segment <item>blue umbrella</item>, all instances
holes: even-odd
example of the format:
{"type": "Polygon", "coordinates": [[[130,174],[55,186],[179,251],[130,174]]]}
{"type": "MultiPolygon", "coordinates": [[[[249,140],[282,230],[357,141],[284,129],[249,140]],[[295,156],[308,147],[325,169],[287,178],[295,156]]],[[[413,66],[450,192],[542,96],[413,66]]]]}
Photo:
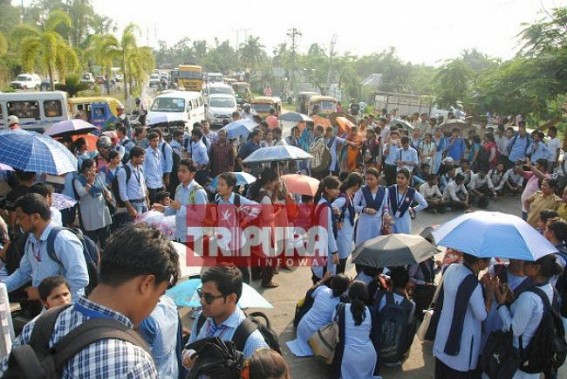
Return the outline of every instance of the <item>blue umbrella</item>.
{"type": "Polygon", "coordinates": [[[312,155],[297,147],[288,145],[283,146],[273,146],[261,148],[255,151],[242,161],[245,163],[256,163],[277,161],[281,161],[304,160],[313,158],[312,155]]]}
{"type": "MultiPolygon", "coordinates": [[[[252,175],[245,172],[232,172],[236,177],[237,181],[236,186],[248,185],[252,183],[253,183],[258,179],[252,175]]],[[[211,187],[216,190],[218,179],[218,177],[219,176],[215,177],[211,183],[211,187]]]]}
{"type": "Polygon", "coordinates": [[[9,131],[0,133],[0,162],[22,171],[35,172],[57,175],[59,175],[77,170],[77,160],[69,150],[62,144],[49,137],[34,132],[18,131],[9,131]]]}
{"type": "Polygon", "coordinates": [[[296,112],[286,112],[279,116],[278,120],[282,121],[295,122],[295,123],[300,122],[313,122],[313,120],[308,116],[304,114],[296,112]]]}
{"type": "Polygon", "coordinates": [[[233,139],[242,136],[246,136],[259,125],[251,119],[246,119],[244,120],[240,120],[234,121],[226,125],[219,130],[223,130],[227,132],[227,139],[233,139]]]}
{"type": "MultiPolygon", "coordinates": [[[[167,291],[166,294],[173,299],[177,306],[184,307],[201,307],[200,299],[197,293],[197,289],[201,288],[202,284],[200,277],[195,279],[190,279],[180,283],[167,291]]],[[[243,288],[241,297],[238,303],[238,306],[243,309],[250,308],[263,308],[272,309],[273,307],[267,300],[252,287],[245,283],[243,283],[243,288]]]]}
{"type": "Polygon", "coordinates": [[[476,211],[456,218],[445,223],[431,233],[438,245],[448,247],[481,258],[488,258],[497,257],[530,261],[534,261],[546,255],[557,252],[557,249],[530,225],[517,216],[498,212],[476,211]]]}

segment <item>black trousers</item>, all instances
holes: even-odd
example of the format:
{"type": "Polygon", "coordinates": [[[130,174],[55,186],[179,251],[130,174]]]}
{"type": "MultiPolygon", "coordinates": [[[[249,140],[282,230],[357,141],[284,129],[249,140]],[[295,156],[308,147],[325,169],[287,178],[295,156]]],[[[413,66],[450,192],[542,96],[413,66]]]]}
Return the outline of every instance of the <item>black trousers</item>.
{"type": "Polygon", "coordinates": [[[397,165],[392,165],[386,164],[385,163],[384,168],[385,179],[388,186],[392,185],[396,183],[397,169],[397,165]]]}
{"type": "Polygon", "coordinates": [[[449,367],[442,362],[437,358],[435,360],[435,379],[476,379],[480,378],[480,374],[477,370],[473,370],[465,372],[461,372],[453,369],[449,367]]]}

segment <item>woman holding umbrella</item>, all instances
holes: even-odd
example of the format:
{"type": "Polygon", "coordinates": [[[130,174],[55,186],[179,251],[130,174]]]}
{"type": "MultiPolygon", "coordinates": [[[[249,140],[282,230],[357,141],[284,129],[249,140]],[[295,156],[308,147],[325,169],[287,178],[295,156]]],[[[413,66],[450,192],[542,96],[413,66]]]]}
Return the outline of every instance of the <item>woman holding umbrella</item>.
{"type": "Polygon", "coordinates": [[[413,188],[409,186],[411,175],[408,169],[402,167],[397,174],[397,184],[392,186],[388,187],[388,198],[389,208],[393,216],[394,222],[394,233],[400,233],[411,234],[411,220],[415,215],[415,213],[424,209],[427,208],[428,204],[424,197],[417,191],[413,188]],[[414,202],[419,204],[415,207],[411,207],[414,202]]]}
{"type": "Polygon", "coordinates": [[[337,230],[337,240],[339,259],[339,263],[336,270],[338,274],[345,272],[346,262],[353,248],[352,243],[354,239],[354,224],[355,212],[353,200],[354,193],[359,190],[363,183],[363,177],[358,173],[353,171],[340,186],[340,193],[338,197],[332,204],[333,208],[339,210],[337,230]]]}
{"type": "Polygon", "coordinates": [[[102,249],[105,247],[106,240],[110,233],[110,226],[112,222],[110,212],[105,201],[112,201],[111,193],[106,189],[101,178],[97,175],[95,162],[91,159],[85,159],[82,164],[81,169],[81,174],[77,176],[73,182],[73,186],[77,196],[79,197],[79,213],[82,227],[86,235],[92,239],[95,243],[99,243],[102,249]]]}

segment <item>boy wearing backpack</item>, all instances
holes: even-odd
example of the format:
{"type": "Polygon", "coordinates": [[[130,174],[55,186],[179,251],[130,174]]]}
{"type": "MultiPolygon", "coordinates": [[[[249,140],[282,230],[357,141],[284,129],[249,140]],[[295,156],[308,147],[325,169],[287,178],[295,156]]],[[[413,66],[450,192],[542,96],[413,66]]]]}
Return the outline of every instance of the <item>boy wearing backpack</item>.
{"type": "Polygon", "coordinates": [[[67,230],[61,230],[56,236],[53,243],[57,261],[51,258],[48,248],[48,241],[51,231],[54,227],[49,206],[45,198],[38,194],[30,193],[18,199],[15,204],[15,211],[20,226],[24,232],[30,233],[25,246],[25,251],[20,263],[19,268],[3,281],[7,287],[8,292],[15,290],[31,279],[33,285],[26,289],[29,300],[39,300],[40,296],[37,288],[43,279],[50,276],[62,274],[69,283],[73,301],[86,294],[84,290],[89,283],[89,276],[86,259],[83,253],[83,245],[75,234],[67,230]]]}
{"type": "MultiPolygon", "coordinates": [[[[229,263],[212,267],[201,275],[202,286],[197,292],[201,300],[202,312],[193,325],[189,340],[189,344],[201,339],[212,337],[219,337],[224,340],[235,342],[236,348],[242,352],[245,358],[249,358],[257,350],[269,347],[260,330],[256,329],[244,335],[240,332],[242,329],[241,325],[250,321],[237,305],[242,293],[243,282],[241,270],[229,263]],[[206,317],[204,321],[199,322],[201,316],[206,317]],[[243,346],[238,346],[244,340],[243,346]],[[235,340],[241,337],[240,341],[235,340]]],[[[184,350],[183,355],[183,365],[188,368],[192,367],[195,358],[190,350],[184,350]]]]}
{"type": "MultiPolygon", "coordinates": [[[[178,254],[166,236],[155,229],[139,225],[128,225],[115,233],[110,239],[102,260],[99,284],[88,298],[80,297],[73,305],[54,308],[26,325],[22,333],[14,342],[10,357],[4,358],[0,366],[0,375],[12,378],[27,378],[25,372],[32,368],[47,371],[48,377],[75,378],[113,378],[117,377],[154,378],[158,376],[153,360],[144,341],[133,329],[134,325],[139,325],[154,309],[160,297],[170,284],[174,285],[179,277],[178,254]],[[48,359],[52,363],[61,361],[61,365],[54,370],[47,370],[48,359]]],[[[37,376],[39,371],[31,372],[37,376]]]]}

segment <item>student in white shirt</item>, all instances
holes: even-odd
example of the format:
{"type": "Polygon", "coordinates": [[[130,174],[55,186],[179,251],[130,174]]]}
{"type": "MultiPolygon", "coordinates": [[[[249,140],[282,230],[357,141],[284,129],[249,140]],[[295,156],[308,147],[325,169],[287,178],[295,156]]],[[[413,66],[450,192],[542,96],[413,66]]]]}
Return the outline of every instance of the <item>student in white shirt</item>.
{"type": "Polygon", "coordinates": [[[437,182],[437,176],[434,174],[429,174],[427,178],[427,182],[423,184],[419,187],[419,191],[425,199],[429,205],[425,210],[434,213],[445,213],[445,201],[442,194],[439,189],[437,182]]]}
{"type": "Polygon", "coordinates": [[[548,171],[551,173],[557,164],[558,159],[561,147],[561,142],[557,136],[557,129],[554,125],[548,128],[548,134],[547,134],[550,139],[547,143],[547,147],[549,152],[548,161],[549,162],[548,171]]]}
{"type": "Polygon", "coordinates": [[[443,192],[443,196],[445,200],[448,204],[453,210],[458,209],[467,209],[470,207],[469,198],[469,194],[464,184],[464,178],[463,174],[457,174],[454,180],[448,183],[443,192]]]}

